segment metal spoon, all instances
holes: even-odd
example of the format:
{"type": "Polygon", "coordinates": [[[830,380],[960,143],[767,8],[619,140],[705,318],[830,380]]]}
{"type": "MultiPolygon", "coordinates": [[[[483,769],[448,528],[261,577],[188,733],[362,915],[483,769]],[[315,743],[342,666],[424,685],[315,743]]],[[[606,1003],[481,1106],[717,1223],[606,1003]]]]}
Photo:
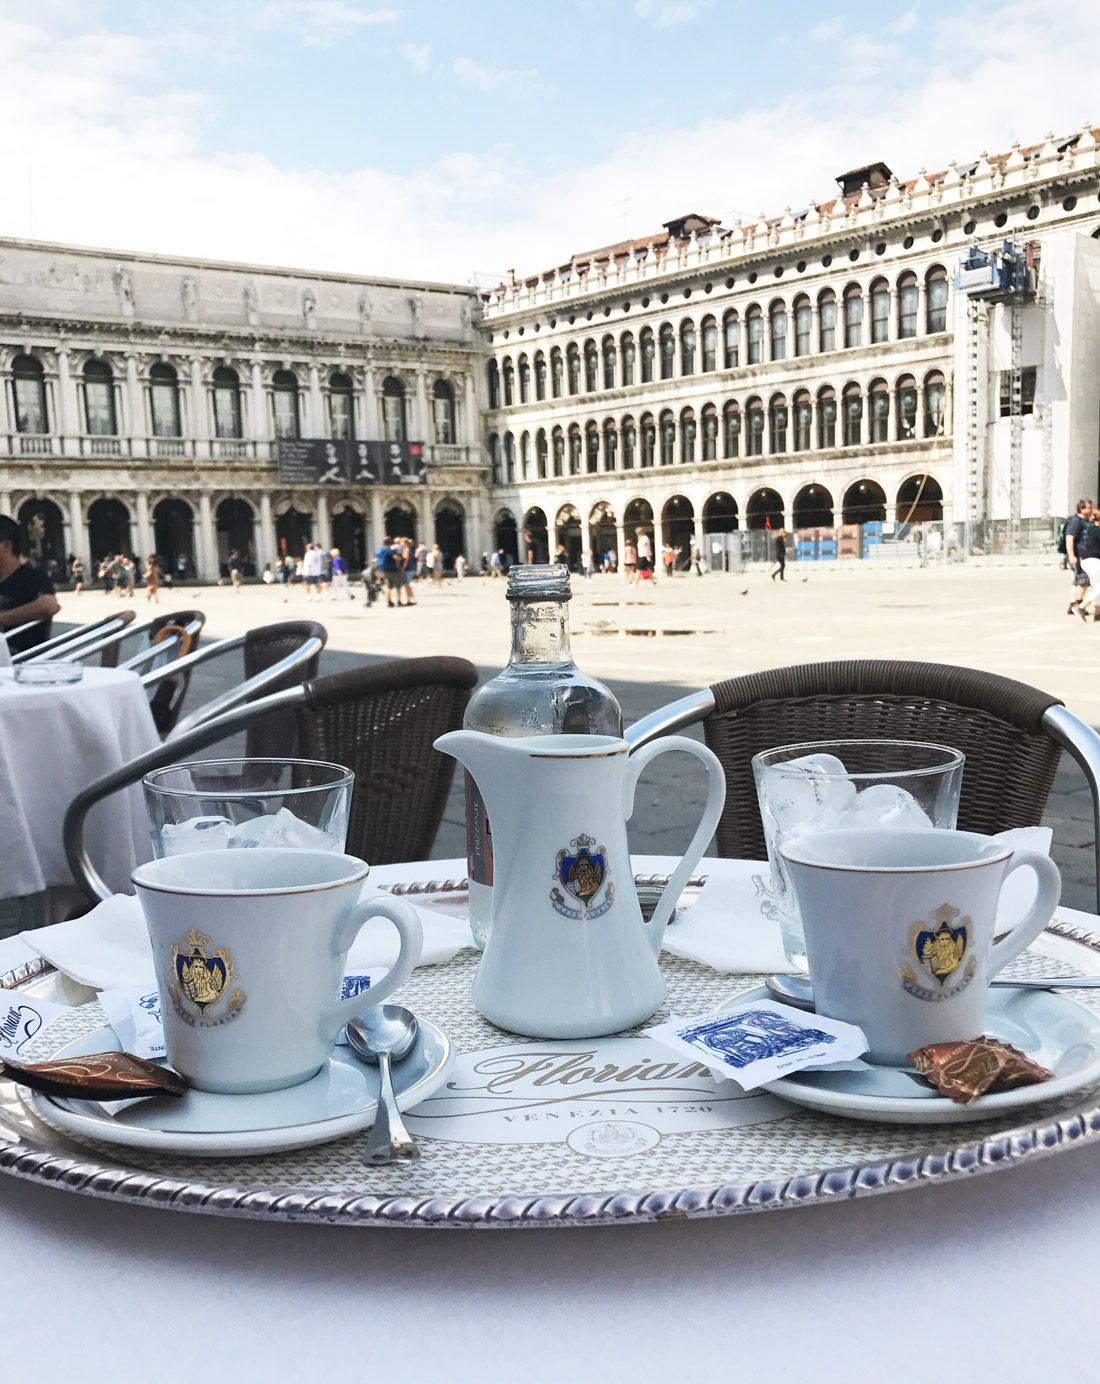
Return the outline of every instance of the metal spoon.
{"type": "Polygon", "coordinates": [[[399,1062],[411,1051],[417,1037],[418,1020],[411,1010],[397,1004],[385,1004],[370,1008],[347,1024],[348,1042],[358,1057],[380,1069],[380,1098],[375,1120],[362,1155],[362,1161],[370,1166],[410,1162],[419,1158],[420,1152],[413,1138],[404,1126],[395,1098],[390,1072],[391,1060],[399,1062]]]}
{"type": "MultiPolygon", "coordinates": [[[[812,986],[809,981],[798,976],[782,975],[771,975],[765,981],[766,988],[774,999],[792,1006],[812,1011],[814,1007],[814,1000],[812,986]]],[[[989,983],[995,987],[1010,987],[1035,990],[1047,990],[1067,988],[1100,988],[1100,976],[1071,976],[1050,978],[995,978],[989,983]]]]}

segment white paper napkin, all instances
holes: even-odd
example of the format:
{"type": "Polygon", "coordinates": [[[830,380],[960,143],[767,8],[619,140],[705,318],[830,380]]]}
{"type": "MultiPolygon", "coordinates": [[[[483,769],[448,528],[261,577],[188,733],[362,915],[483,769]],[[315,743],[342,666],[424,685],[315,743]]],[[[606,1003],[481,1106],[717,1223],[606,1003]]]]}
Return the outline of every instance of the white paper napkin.
{"type": "MultiPolygon", "coordinates": [[[[21,934],[27,945],[76,982],[96,989],[149,988],[155,981],[151,949],[140,904],[135,895],[114,895],[83,917],[21,934]]],[[[424,945],[419,965],[439,964],[451,959],[460,949],[474,945],[466,919],[423,908],[405,899],[415,911],[423,927],[424,945]]],[[[364,927],[352,947],[346,967],[347,972],[362,972],[392,965],[400,947],[395,929],[384,919],[374,919],[364,927]]],[[[391,897],[370,886],[362,897],[391,897]]]]}
{"type": "Polygon", "coordinates": [[[663,951],[700,963],[723,973],[759,974],[795,972],[783,951],[778,922],[770,915],[771,905],[769,866],[763,861],[706,861],[700,868],[708,868],[708,880],[690,908],[686,908],[665,932],[663,951]]]}

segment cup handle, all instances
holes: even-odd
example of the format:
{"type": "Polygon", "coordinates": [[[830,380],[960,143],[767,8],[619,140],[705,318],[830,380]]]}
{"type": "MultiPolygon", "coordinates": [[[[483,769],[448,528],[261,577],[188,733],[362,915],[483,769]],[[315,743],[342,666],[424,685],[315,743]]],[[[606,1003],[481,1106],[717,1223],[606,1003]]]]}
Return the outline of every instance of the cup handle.
{"type": "Polygon", "coordinates": [[[721,763],[711,751],[699,742],[683,736],[667,736],[643,746],[630,754],[624,788],[623,813],[628,819],[632,816],[637,782],[644,768],[657,756],[674,750],[689,753],[702,762],[707,770],[708,785],[706,802],[698,826],[681,861],[672,874],[648,926],[648,933],[655,950],[659,950],[661,939],[674,907],[693,870],[701,858],[721,818],[726,796],[725,778],[721,763]]]}
{"type": "Polygon", "coordinates": [[[1001,885],[1002,891],[1009,876],[1019,868],[1031,868],[1037,878],[1038,890],[1036,900],[1026,915],[1014,925],[1009,933],[991,948],[989,976],[994,975],[1028,946],[1042,931],[1050,920],[1060,899],[1061,881],[1059,869],[1048,856],[1035,851],[1017,850],[1001,885]]]}
{"type": "Polygon", "coordinates": [[[366,922],[375,917],[384,917],[394,924],[401,942],[398,958],[383,979],[367,991],[335,1003],[326,1012],[326,1027],[333,1031],[358,1014],[382,1001],[408,978],[420,957],[423,941],[421,924],[415,912],[408,904],[396,899],[375,897],[353,906],[341,922],[340,935],[351,943],[366,922]]]}

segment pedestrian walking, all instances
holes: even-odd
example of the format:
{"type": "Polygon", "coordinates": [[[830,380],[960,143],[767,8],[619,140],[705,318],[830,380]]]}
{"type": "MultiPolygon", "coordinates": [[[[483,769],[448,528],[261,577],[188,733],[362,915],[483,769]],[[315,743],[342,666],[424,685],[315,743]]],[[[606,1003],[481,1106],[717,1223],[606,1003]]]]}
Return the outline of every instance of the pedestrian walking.
{"type": "Polygon", "coordinates": [[[242,583],[243,567],[242,559],[238,550],[234,549],[229,554],[227,565],[230,580],[235,592],[238,594],[242,583]]]}
{"type": "Polygon", "coordinates": [[[628,584],[632,586],[636,584],[637,578],[637,549],[632,541],[626,541],[624,545],[623,568],[628,584]]]}
{"type": "Polygon", "coordinates": [[[781,582],[785,582],[785,573],[787,546],[785,529],[781,526],[775,533],[773,541],[774,564],[771,576],[773,582],[777,577],[781,582]]]}
{"type": "Polygon", "coordinates": [[[338,548],[333,548],[330,553],[331,563],[331,581],[329,595],[329,599],[335,599],[338,591],[346,595],[351,599],[354,599],[349,590],[348,579],[347,562],[338,548]]]}
{"type": "Polygon", "coordinates": [[[144,579],[147,601],[159,605],[159,588],[161,573],[155,554],[147,557],[144,569],[144,579]]]}
{"type": "Polygon", "coordinates": [[[83,562],[80,558],[74,557],[71,562],[71,567],[70,571],[72,587],[74,594],[82,594],[84,590],[84,579],[85,571],[83,562]]]}
{"type": "Polygon", "coordinates": [[[455,559],[454,567],[457,580],[461,582],[465,579],[468,566],[467,560],[461,552],[455,559]]]}
{"type": "Polygon", "coordinates": [[[1073,583],[1067,614],[1079,614],[1083,620],[1088,618],[1086,607],[1090,589],[1090,578],[1082,563],[1085,536],[1095,517],[1091,500],[1082,498],[1077,503],[1074,515],[1065,522],[1063,532],[1067,566],[1073,577],[1073,583]]]}
{"type": "Polygon", "coordinates": [[[1084,606],[1091,607],[1093,622],[1100,621],[1100,512],[1090,506],[1087,524],[1080,538],[1075,544],[1075,553],[1089,580],[1090,585],[1080,602],[1079,609],[1082,619],[1088,619],[1084,606]]]}

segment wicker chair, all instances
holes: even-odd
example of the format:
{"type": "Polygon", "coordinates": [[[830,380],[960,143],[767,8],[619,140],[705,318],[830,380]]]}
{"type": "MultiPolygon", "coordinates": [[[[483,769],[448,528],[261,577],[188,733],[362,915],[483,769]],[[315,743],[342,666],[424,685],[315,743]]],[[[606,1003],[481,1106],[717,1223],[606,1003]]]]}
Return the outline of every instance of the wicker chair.
{"type": "Polygon", "coordinates": [[[766,854],[751,765],[752,755],[778,745],[817,740],[893,738],[939,742],[961,750],[966,757],[958,819],[959,828],[989,833],[1040,822],[1063,748],[1069,751],[1085,771],[1092,796],[1097,837],[1096,870],[1097,905],[1100,912],[1100,736],[1053,697],[1023,683],[977,670],[920,662],[861,660],[795,666],[737,677],[689,695],[639,720],[625,735],[634,747],[701,721],[706,742],[725,766],[727,805],[715,837],[720,855],[761,860],[766,854]]]}
{"type": "Polygon", "coordinates": [[[89,860],[83,845],[83,822],[94,803],[141,779],[154,768],[199,757],[199,752],[239,731],[289,713],[296,719],[301,755],[346,765],[356,776],[346,849],[376,865],[428,857],[438,829],[453,779],[454,760],[433,750],[433,741],[446,731],[460,728],[471,690],[477,683],[477,669],[463,658],[431,657],[388,662],[352,669],[246,703],[173,738],[83,790],[70,805],[64,824],[65,849],[75,882],[93,902],[110,894],[89,860]]]}

